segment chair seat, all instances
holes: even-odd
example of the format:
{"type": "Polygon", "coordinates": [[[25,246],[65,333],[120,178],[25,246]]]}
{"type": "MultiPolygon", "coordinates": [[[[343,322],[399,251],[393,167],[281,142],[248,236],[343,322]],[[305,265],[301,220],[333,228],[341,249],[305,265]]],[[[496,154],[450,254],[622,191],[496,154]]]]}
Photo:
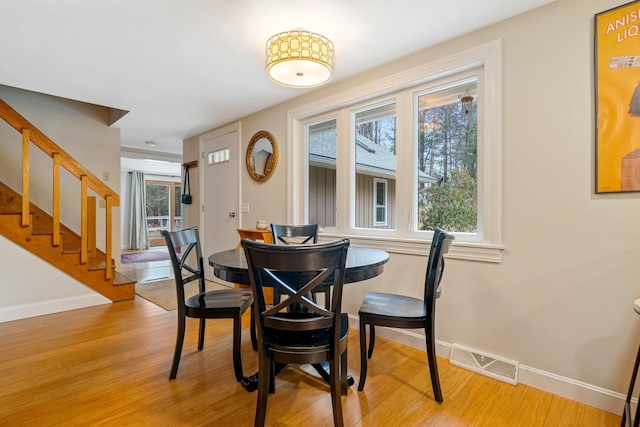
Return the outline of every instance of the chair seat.
{"type": "Polygon", "coordinates": [[[360,308],[359,312],[378,316],[391,318],[398,317],[403,319],[412,318],[423,320],[427,318],[426,307],[423,300],[407,296],[393,294],[374,292],[368,292],[360,308]]]}
{"type": "MultiPolygon", "coordinates": [[[[323,345],[329,346],[331,337],[329,328],[317,330],[303,331],[305,330],[295,330],[287,331],[279,329],[274,329],[266,327],[263,339],[265,343],[274,347],[300,348],[309,347],[313,347],[317,348],[323,345]]],[[[349,321],[346,313],[342,313],[341,326],[341,340],[347,336],[349,327],[349,321]]]]}
{"type": "MultiPolygon", "coordinates": [[[[240,310],[244,312],[246,308],[250,307],[253,301],[251,290],[232,289],[227,290],[215,290],[197,294],[190,297],[185,301],[185,305],[188,311],[192,312],[194,311],[215,309],[216,313],[207,311],[213,317],[218,317],[218,313],[226,309],[231,310],[240,310]]],[[[209,317],[208,315],[203,317],[209,317]]]]}

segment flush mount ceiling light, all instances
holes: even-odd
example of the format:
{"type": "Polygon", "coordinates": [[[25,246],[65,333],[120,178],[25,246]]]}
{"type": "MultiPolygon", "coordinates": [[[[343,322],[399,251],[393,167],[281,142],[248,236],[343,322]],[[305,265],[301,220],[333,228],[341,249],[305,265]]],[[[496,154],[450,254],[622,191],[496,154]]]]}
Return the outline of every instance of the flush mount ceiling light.
{"type": "Polygon", "coordinates": [[[304,30],[294,30],[273,35],[266,43],[266,74],[274,82],[291,88],[308,88],[322,85],[330,81],[334,73],[334,47],[332,42],[322,35],[304,30]]]}

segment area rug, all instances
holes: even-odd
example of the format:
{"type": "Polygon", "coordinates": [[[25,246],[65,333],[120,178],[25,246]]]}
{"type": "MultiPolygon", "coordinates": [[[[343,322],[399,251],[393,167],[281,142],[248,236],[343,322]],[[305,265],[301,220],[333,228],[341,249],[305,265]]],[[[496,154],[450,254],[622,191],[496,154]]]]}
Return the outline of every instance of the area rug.
{"type": "MultiPolygon", "coordinates": [[[[148,282],[140,282],[136,284],[136,294],[141,297],[168,311],[177,310],[177,303],[175,283],[174,279],[161,280],[148,282]]],[[[196,281],[188,283],[185,287],[185,294],[187,298],[198,293],[198,283],[196,281]]],[[[226,289],[223,285],[207,281],[205,286],[207,290],[226,289]]]]}
{"type": "Polygon", "coordinates": [[[121,260],[122,264],[129,264],[147,262],[160,261],[169,260],[170,258],[168,253],[163,251],[155,250],[153,251],[134,252],[128,253],[121,253],[121,260]]]}

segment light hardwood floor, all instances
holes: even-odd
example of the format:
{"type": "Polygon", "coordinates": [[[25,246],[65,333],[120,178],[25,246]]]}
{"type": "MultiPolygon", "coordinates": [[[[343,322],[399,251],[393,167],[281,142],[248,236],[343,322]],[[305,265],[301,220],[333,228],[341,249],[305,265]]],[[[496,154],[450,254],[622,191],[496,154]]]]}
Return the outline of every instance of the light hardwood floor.
{"type": "MultiPolygon", "coordinates": [[[[234,379],[231,356],[231,320],[209,321],[204,351],[196,351],[197,321],[188,321],[185,345],[177,379],[169,383],[168,378],[175,337],[175,312],[168,312],[137,296],[132,300],[0,324],[0,425],[27,426],[253,426],[256,394],[244,391],[234,379]]],[[[514,386],[450,365],[447,360],[438,359],[445,402],[439,406],[433,399],[424,352],[379,339],[369,370],[365,392],[358,392],[353,385],[343,399],[345,425],[350,426],[619,426],[620,417],[521,384],[514,386]]],[[[267,420],[268,426],[332,426],[332,416],[328,385],[295,367],[288,367],[277,376],[276,393],[270,396],[267,420]]],[[[246,315],[243,333],[243,362],[246,374],[256,370],[257,358],[250,345],[246,315]]],[[[359,360],[357,331],[352,329],[349,340],[349,372],[358,380],[359,360]]]]}

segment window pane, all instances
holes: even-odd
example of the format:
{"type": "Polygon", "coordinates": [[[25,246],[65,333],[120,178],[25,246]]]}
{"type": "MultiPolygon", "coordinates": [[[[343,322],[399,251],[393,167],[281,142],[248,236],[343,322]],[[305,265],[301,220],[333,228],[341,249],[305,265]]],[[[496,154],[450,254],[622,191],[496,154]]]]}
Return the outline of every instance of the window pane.
{"type": "Polygon", "coordinates": [[[379,222],[384,222],[380,227],[395,229],[395,223],[394,217],[396,166],[396,105],[392,103],[357,112],[355,116],[355,160],[356,164],[355,191],[355,227],[360,228],[373,228],[379,222]],[[385,203],[386,221],[379,221],[377,212],[373,212],[375,194],[376,177],[387,180],[386,191],[382,192],[385,203]]]}
{"type": "Polygon", "coordinates": [[[330,120],[307,126],[306,131],[307,143],[309,148],[308,169],[309,176],[308,181],[308,220],[309,224],[316,223],[323,227],[336,227],[336,137],[336,119],[330,120]]]}
{"type": "Polygon", "coordinates": [[[385,183],[383,182],[376,182],[376,204],[379,205],[385,205],[385,183]]]}
{"type": "Polygon", "coordinates": [[[170,192],[171,186],[167,184],[162,184],[146,183],[146,209],[148,233],[149,240],[162,239],[161,230],[170,230],[169,219],[170,221],[170,192]]]}
{"type": "Polygon", "coordinates": [[[469,79],[444,88],[438,88],[425,93],[418,94],[417,129],[417,170],[418,230],[432,230],[437,227],[456,232],[477,232],[477,79],[469,79]]]}

